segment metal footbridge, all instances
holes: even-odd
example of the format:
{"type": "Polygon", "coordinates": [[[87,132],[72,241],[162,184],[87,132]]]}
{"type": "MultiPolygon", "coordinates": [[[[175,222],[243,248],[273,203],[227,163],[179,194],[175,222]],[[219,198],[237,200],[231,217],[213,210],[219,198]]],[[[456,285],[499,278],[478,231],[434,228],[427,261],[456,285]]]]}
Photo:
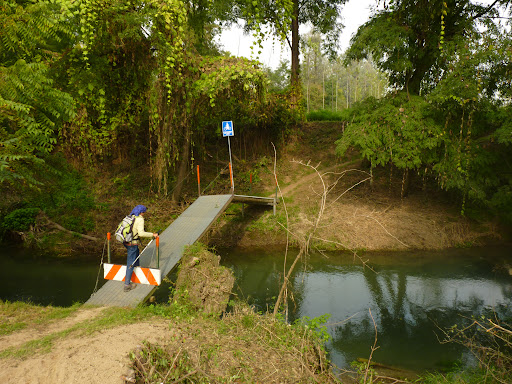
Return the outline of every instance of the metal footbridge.
{"type": "MultiPolygon", "coordinates": [[[[174,222],[159,235],[159,267],[162,277],[167,276],[179,262],[187,245],[191,245],[202,237],[232,202],[270,205],[276,207],[276,198],[270,198],[229,194],[230,195],[207,195],[201,196],[182,213],[174,222]]],[[[99,290],[94,293],[85,304],[90,305],[105,306],[134,307],[143,302],[149,297],[157,287],[153,285],[137,284],[137,288],[127,292],[123,291],[124,282],[120,281],[108,280],[99,290]]],[[[141,266],[155,265],[154,256],[156,252],[156,245],[153,241],[141,254],[140,261],[141,266]]]]}

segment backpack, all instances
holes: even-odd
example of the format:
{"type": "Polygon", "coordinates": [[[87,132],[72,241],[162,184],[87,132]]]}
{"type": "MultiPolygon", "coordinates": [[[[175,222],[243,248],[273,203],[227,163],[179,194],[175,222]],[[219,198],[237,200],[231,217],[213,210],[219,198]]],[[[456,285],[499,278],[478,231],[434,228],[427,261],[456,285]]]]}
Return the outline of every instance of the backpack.
{"type": "Polygon", "coordinates": [[[135,215],[127,215],[119,224],[115,232],[115,236],[118,241],[123,243],[126,242],[130,243],[133,239],[133,227],[135,219],[135,215]]]}

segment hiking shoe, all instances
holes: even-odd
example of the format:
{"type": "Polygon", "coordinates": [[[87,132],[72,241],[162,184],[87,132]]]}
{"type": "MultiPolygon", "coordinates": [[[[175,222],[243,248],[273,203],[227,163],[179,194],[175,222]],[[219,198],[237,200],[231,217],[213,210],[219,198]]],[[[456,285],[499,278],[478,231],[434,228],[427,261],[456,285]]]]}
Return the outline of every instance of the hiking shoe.
{"type": "Polygon", "coordinates": [[[131,290],[136,288],[136,284],[135,283],[131,283],[127,285],[125,283],[124,288],[124,292],[127,292],[131,290]]]}

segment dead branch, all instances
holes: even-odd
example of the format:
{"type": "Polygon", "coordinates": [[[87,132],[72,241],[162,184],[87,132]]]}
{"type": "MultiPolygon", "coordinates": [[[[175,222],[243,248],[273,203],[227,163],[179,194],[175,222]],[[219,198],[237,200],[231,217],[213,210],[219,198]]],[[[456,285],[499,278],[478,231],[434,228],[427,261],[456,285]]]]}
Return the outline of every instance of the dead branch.
{"type": "Polygon", "coordinates": [[[182,377],[175,381],[173,381],[173,384],[175,384],[181,382],[186,379],[190,376],[191,376],[197,373],[199,371],[195,370],[193,371],[192,371],[188,373],[182,377]]]}
{"type": "MultiPolygon", "coordinates": [[[[354,171],[362,172],[367,174],[367,172],[356,170],[349,170],[342,172],[335,182],[331,185],[326,185],[325,177],[330,172],[322,173],[319,172],[320,162],[315,166],[311,165],[309,160],[306,164],[302,161],[291,160],[293,162],[311,168],[318,177],[321,183],[321,193],[316,193],[320,198],[320,204],[316,218],[310,229],[305,235],[301,236],[292,233],[289,229],[289,218],[286,210],[286,219],[287,225],[285,228],[287,236],[287,247],[286,252],[288,251],[289,235],[295,236],[299,244],[299,251],[288,271],[286,271],[286,254],[284,265],[284,280],[279,293],[274,309],[274,316],[278,313],[281,303],[286,300],[285,297],[286,290],[291,275],[299,260],[304,256],[309,255],[310,243],[318,229],[326,207],[327,195],[332,191],[335,186],[347,172],[354,171]]],[[[334,202],[346,193],[360,184],[372,178],[370,176],[354,185],[343,192],[334,202]]],[[[275,160],[274,165],[274,174],[277,186],[284,204],[284,200],[277,179],[275,160]]]]}
{"type": "Polygon", "coordinates": [[[371,349],[370,355],[366,366],[364,378],[364,383],[366,384],[367,380],[368,373],[370,369],[371,360],[373,355],[374,351],[378,349],[377,345],[376,347],[377,341],[377,327],[370,308],[369,307],[369,311],[375,330],[375,334],[374,343],[371,349]]]}

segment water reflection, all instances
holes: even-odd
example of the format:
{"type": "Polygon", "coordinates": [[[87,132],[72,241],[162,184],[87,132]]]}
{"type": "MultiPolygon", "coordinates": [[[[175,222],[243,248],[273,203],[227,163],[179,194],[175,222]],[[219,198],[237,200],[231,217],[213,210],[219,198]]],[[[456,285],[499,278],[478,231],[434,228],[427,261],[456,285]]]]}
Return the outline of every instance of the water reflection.
{"type": "Polygon", "coordinates": [[[9,301],[22,301],[42,305],[69,306],[77,302],[84,302],[89,298],[97,284],[98,289],[105,282],[99,275],[99,262],[83,263],[73,263],[53,259],[37,258],[31,258],[25,249],[5,248],[0,251],[0,259],[2,263],[0,270],[0,300],[9,301]]]}
{"type": "MultiPolygon", "coordinates": [[[[370,254],[371,263],[377,274],[346,255],[332,253],[328,259],[318,255],[311,257],[307,270],[298,270],[293,277],[293,290],[292,319],[304,316],[316,317],[327,313],[331,314],[329,331],[332,337],[328,346],[333,362],[342,368],[358,358],[368,358],[375,335],[374,322],[377,327],[378,349],[374,354],[374,359],[381,363],[416,370],[439,368],[460,359],[467,362],[470,358],[459,346],[448,344],[440,345],[436,334],[442,335],[438,327],[445,329],[483,311],[494,311],[502,318],[512,318],[512,277],[494,272],[493,266],[497,259],[509,258],[510,250],[502,249],[491,255],[487,249],[483,255],[479,250],[463,250],[429,253],[406,253],[370,254]]],[[[282,269],[282,252],[252,252],[222,251],[223,264],[234,269],[240,292],[260,310],[265,310],[275,302],[282,269]]]]}

